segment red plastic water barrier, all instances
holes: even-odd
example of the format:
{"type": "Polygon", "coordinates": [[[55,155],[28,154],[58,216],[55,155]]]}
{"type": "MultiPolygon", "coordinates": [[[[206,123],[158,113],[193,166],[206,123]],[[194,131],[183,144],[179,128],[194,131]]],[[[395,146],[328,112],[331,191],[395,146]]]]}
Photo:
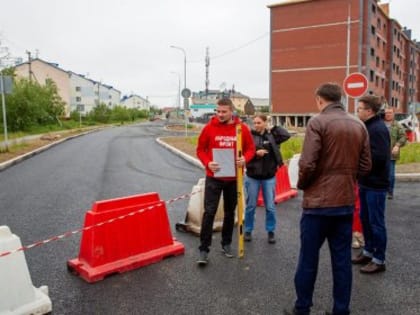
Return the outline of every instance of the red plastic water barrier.
{"type": "MultiPolygon", "coordinates": [[[[279,203],[289,199],[297,196],[297,190],[291,188],[290,180],[288,173],[288,169],[286,165],[284,165],[277,169],[276,176],[276,184],[275,199],[275,203],[279,203]]],[[[257,205],[262,207],[264,204],[262,192],[260,189],[257,205]]]]}
{"type": "Polygon", "coordinates": [[[406,135],[408,142],[415,142],[416,138],[415,140],[415,132],[410,130],[406,130],[406,135]]]}
{"type": "Polygon", "coordinates": [[[161,201],[157,193],[149,193],[138,195],[95,202],[91,210],[86,213],[84,225],[89,226],[128,214],[139,209],[147,209],[114,222],[83,231],[79,257],[68,261],[68,268],[88,282],[96,282],[111,274],[124,272],[157,262],[167,257],[183,254],[185,250],[184,245],[173,238],[170,230],[165,201],[161,201]]]}

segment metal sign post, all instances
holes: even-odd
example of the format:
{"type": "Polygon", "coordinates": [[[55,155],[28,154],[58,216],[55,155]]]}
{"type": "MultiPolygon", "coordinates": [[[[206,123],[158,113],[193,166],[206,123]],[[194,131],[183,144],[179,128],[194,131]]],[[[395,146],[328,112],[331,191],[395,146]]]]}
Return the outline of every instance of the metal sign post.
{"type": "Polygon", "coordinates": [[[6,93],[5,89],[5,85],[3,73],[0,70],[0,84],[2,103],[3,120],[4,134],[4,146],[6,151],[8,151],[8,140],[7,123],[6,112],[5,93],[6,93]]]}

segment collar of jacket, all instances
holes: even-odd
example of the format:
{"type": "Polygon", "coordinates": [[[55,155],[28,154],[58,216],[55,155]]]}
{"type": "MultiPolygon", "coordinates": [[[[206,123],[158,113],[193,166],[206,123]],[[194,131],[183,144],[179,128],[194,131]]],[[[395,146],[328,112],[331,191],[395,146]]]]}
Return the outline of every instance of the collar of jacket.
{"type": "Polygon", "coordinates": [[[327,105],[322,109],[321,113],[322,112],[326,112],[339,109],[339,110],[343,110],[344,112],[344,106],[340,103],[331,103],[327,105]]]}
{"type": "Polygon", "coordinates": [[[382,119],[379,115],[375,115],[365,121],[365,125],[368,125],[378,120],[382,120],[382,119]]]}

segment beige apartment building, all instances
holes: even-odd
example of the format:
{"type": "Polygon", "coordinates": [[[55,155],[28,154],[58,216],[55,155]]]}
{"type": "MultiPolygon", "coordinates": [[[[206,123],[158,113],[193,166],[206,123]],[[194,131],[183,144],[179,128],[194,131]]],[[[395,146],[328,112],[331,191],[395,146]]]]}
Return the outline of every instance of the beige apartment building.
{"type": "Polygon", "coordinates": [[[69,117],[72,111],[79,111],[83,114],[90,112],[93,108],[99,104],[105,104],[111,108],[120,104],[121,92],[113,87],[91,79],[77,73],[60,68],[58,64],[45,61],[38,58],[27,62],[19,64],[15,68],[15,72],[18,77],[29,78],[36,81],[41,84],[45,84],[46,80],[50,79],[55,82],[60,96],[65,103],[65,117],[69,117]]]}

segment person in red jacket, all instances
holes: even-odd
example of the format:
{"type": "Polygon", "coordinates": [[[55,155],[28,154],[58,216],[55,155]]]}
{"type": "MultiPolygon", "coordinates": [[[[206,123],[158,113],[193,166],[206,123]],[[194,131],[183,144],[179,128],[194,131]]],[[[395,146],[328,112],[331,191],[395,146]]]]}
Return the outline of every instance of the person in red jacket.
{"type": "Polygon", "coordinates": [[[247,125],[243,124],[240,119],[234,116],[234,106],[231,100],[227,98],[222,98],[217,103],[216,114],[202,130],[198,139],[196,151],[197,156],[205,167],[206,175],[204,197],[204,211],[201,225],[199,253],[198,265],[206,265],[208,261],[208,255],[212,239],[213,225],[219,202],[222,193],[223,193],[224,209],[224,215],[221,240],[222,250],[226,257],[233,257],[231,246],[237,200],[237,187],[236,166],[243,166],[253,158],[255,153],[255,147],[250,130],[247,125]],[[242,133],[242,156],[236,159],[236,125],[241,123],[242,133]]]}

